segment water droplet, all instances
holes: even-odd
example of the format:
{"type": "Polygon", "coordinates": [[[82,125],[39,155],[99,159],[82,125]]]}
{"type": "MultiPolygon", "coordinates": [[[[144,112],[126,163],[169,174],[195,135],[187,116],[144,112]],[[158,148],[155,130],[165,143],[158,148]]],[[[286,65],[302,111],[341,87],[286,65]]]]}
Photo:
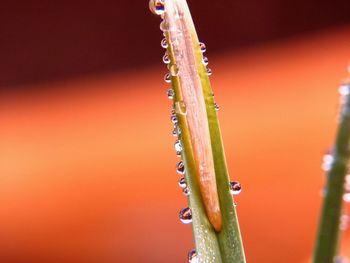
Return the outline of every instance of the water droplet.
{"type": "Polygon", "coordinates": [[[171,78],[169,73],[166,73],[164,77],[164,81],[167,83],[171,83],[171,78]]]}
{"type": "Polygon", "coordinates": [[[174,65],[171,65],[169,69],[171,76],[178,76],[179,72],[178,68],[176,64],[172,64],[174,65]]]}
{"type": "Polygon", "coordinates": [[[175,149],[176,152],[181,152],[182,150],[182,145],[180,141],[181,140],[176,140],[175,145],[174,143],[175,149]]]}
{"type": "Polygon", "coordinates": [[[340,219],[340,223],[339,227],[341,231],[345,231],[348,228],[349,216],[345,214],[341,215],[340,219]]]}
{"type": "Polygon", "coordinates": [[[322,166],[321,166],[323,171],[328,172],[331,168],[332,165],[334,161],[334,159],[333,155],[328,153],[329,154],[325,154],[323,158],[322,166]]]}
{"type": "Polygon", "coordinates": [[[341,96],[346,96],[350,94],[350,85],[348,84],[343,84],[339,87],[338,91],[341,96]]]}
{"type": "Polygon", "coordinates": [[[168,53],[165,53],[162,59],[165,64],[169,64],[170,63],[170,59],[168,55],[168,53]]]}
{"type": "Polygon", "coordinates": [[[163,38],[161,41],[161,47],[165,49],[168,48],[168,43],[166,38],[163,38]]]}
{"type": "Polygon", "coordinates": [[[170,118],[171,122],[175,124],[178,122],[177,116],[174,114],[175,115],[171,115],[170,118]]]}
{"type": "Polygon", "coordinates": [[[219,111],[220,107],[217,103],[214,103],[214,107],[216,111],[219,111]]]}
{"type": "Polygon", "coordinates": [[[166,20],[163,20],[160,24],[160,30],[163,31],[165,37],[165,32],[169,30],[169,25],[166,20]]]}
{"type": "Polygon", "coordinates": [[[346,175],[345,179],[345,183],[344,186],[345,192],[350,192],[350,175],[348,175],[350,174],[346,175]]]}
{"type": "Polygon", "coordinates": [[[179,214],[180,221],[185,224],[188,224],[192,222],[192,213],[190,208],[189,207],[181,209],[180,213],[179,214]]]}
{"type": "Polygon", "coordinates": [[[341,256],[336,256],[334,259],[334,263],[349,263],[349,259],[347,257],[341,256]]]}
{"type": "Polygon", "coordinates": [[[183,152],[180,151],[176,151],[176,155],[177,157],[181,157],[181,153],[183,152]]]}
{"type": "Polygon", "coordinates": [[[178,125],[174,125],[174,128],[172,132],[173,136],[177,136],[181,134],[181,131],[179,126],[178,125]]]}
{"type": "Polygon", "coordinates": [[[344,192],[343,197],[344,202],[349,203],[350,203],[350,193],[348,192],[349,193],[345,193],[344,192]]]}
{"type": "Polygon", "coordinates": [[[209,68],[207,68],[207,74],[208,76],[212,75],[212,70],[209,68]]]}
{"type": "Polygon", "coordinates": [[[183,189],[183,193],[186,197],[187,196],[190,194],[189,188],[187,187],[183,189]]]}
{"type": "Polygon", "coordinates": [[[179,180],[178,185],[179,183],[179,185],[182,189],[186,188],[187,185],[186,180],[184,177],[181,177],[179,180]]]}
{"type": "Polygon", "coordinates": [[[231,183],[230,181],[230,192],[232,195],[236,195],[240,194],[241,190],[242,190],[241,185],[240,183],[236,181],[232,181],[231,183]]]}
{"type": "Polygon", "coordinates": [[[175,102],[175,111],[176,113],[181,115],[185,115],[187,114],[187,110],[186,105],[184,101],[179,101],[175,102]]]}
{"type": "Polygon", "coordinates": [[[188,254],[188,262],[191,263],[197,263],[199,262],[198,259],[197,253],[195,249],[191,250],[188,254]]]}
{"type": "Polygon", "coordinates": [[[199,44],[200,48],[200,50],[202,53],[206,52],[206,45],[204,43],[200,42],[199,44]]]}
{"type": "Polygon", "coordinates": [[[174,99],[175,93],[173,89],[168,89],[167,92],[167,97],[170,99],[174,99]]]}
{"type": "Polygon", "coordinates": [[[185,174],[185,167],[183,161],[181,161],[177,163],[176,168],[177,173],[182,175],[185,174]]]}
{"type": "Polygon", "coordinates": [[[208,65],[209,61],[207,57],[203,56],[202,61],[203,65],[206,66],[208,65]]]}
{"type": "Polygon", "coordinates": [[[176,126],[175,126],[172,132],[172,134],[174,137],[178,136],[177,131],[177,130],[176,126]]]}
{"type": "Polygon", "coordinates": [[[163,0],[150,0],[149,3],[149,7],[152,13],[156,14],[157,15],[163,15],[165,11],[164,2],[163,0]]]}

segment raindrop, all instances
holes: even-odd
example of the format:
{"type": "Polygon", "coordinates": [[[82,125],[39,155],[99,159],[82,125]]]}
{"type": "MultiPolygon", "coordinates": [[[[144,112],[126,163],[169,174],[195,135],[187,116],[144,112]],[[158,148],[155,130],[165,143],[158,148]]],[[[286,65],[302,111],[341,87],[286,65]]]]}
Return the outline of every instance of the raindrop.
{"type": "Polygon", "coordinates": [[[157,15],[163,15],[165,11],[164,2],[164,0],[150,0],[149,3],[149,7],[152,13],[156,14],[157,15]]]}
{"type": "Polygon", "coordinates": [[[206,66],[208,65],[209,61],[207,57],[203,56],[202,61],[203,65],[206,66]]]}
{"type": "Polygon", "coordinates": [[[167,92],[167,97],[170,99],[174,99],[175,93],[173,89],[168,89],[167,92]]]}
{"type": "Polygon", "coordinates": [[[186,197],[187,196],[190,194],[189,188],[187,187],[183,189],[183,193],[186,197]]]}
{"type": "Polygon", "coordinates": [[[230,192],[232,195],[236,195],[240,194],[240,193],[242,190],[241,184],[240,183],[236,181],[232,181],[231,183],[230,181],[230,192]]]}
{"type": "Polygon", "coordinates": [[[182,149],[182,145],[180,141],[181,140],[176,140],[175,145],[174,143],[175,149],[176,152],[180,152],[181,154],[182,149]]]}
{"type": "Polygon", "coordinates": [[[183,161],[181,161],[177,163],[176,168],[177,173],[182,175],[185,174],[185,167],[183,161]]]}
{"type": "Polygon", "coordinates": [[[195,249],[191,250],[188,254],[188,262],[191,263],[197,263],[199,262],[198,259],[197,253],[195,249]]]}
{"type": "Polygon", "coordinates": [[[216,111],[219,111],[220,107],[217,103],[214,103],[214,107],[216,111]]]}
{"type": "Polygon", "coordinates": [[[164,81],[167,83],[171,83],[171,78],[169,73],[166,73],[164,77],[164,81]]]}
{"type": "Polygon", "coordinates": [[[180,221],[185,224],[188,224],[192,222],[192,213],[190,208],[189,207],[181,209],[180,213],[179,214],[180,221]]]}
{"type": "Polygon", "coordinates": [[[176,64],[172,64],[174,65],[171,65],[169,69],[171,76],[178,76],[179,72],[179,70],[176,64]]]}
{"type": "Polygon", "coordinates": [[[202,53],[206,52],[206,47],[204,43],[200,42],[200,44],[199,42],[200,50],[202,53]]]}
{"type": "Polygon", "coordinates": [[[168,53],[166,52],[163,57],[163,61],[165,64],[169,64],[170,63],[170,59],[168,53]]]}
{"type": "Polygon", "coordinates": [[[181,188],[184,189],[187,187],[186,179],[183,177],[180,178],[178,183],[181,188]]]}
{"type": "Polygon", "coordinates": [[[161,47],[165,49],[168,48],[168,45],[166,37],[165,39],[164,37],[161,41],[161,47]]]}
{"type": "Polygon", "coordinates": [[[185,115],[187,114],[187,110],[186,105],[184,101],[178,101],[176,102],[175,103],[175,112],[181,115],[185,115]]]}
{"type": "Polygon", "coordinates": [[[207,74],[208,76],[212,75],[212,70],[209,68],[207,68],[207,74]]]}

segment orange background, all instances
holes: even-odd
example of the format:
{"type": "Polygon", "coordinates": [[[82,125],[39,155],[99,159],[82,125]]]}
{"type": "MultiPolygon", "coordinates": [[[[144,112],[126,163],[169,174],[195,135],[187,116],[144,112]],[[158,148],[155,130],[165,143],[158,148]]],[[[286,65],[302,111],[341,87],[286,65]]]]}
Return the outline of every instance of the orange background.
{"type": "MultiPolygon", "coordinates": [[[[96,263],[123,262],[129,263],[138,262],[185,262],[187,251],[193,248],[191,227],[182,225],[178,219],[178,211],[187,204],[177,184],[178,176],[175,172],[176,157],[173,148],[174,139],[171,135],[170,104],[166,97],[167,85],[161,81],[165,67],[158,65],[139,70],[36,86],[2,94],[0,102],[0,257],[4,263],[49,262],[92,262],[96,263]]],[[[219,115],[231,178],[241,182],[244,190],[237,199],[239,215],[248,262],[305,262],[311,255],[321,199],[320,194],[324,181],[324,175],[320,168],[322,156],[333,143],[338,109],[337,86],[347,74],[346,67],[350,57],[350,27],[268,44],[259,47],[218,54],[209,58],[214,73],[211,79],[216,98],[221,107],[219,115]]],[[[344,236],[350,246],[349,230],[344,236]]]]}

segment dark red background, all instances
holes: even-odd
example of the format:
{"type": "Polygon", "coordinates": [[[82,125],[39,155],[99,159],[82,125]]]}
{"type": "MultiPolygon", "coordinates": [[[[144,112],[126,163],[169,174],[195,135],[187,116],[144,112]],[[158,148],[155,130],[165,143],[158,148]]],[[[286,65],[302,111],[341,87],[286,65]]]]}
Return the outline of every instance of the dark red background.
{"type": "MultiPolygon", "coordinates": [[[[123,71],[158,62],[160,54],[159,43],[158,19],[148,13],[148,0],[126,1],[111,0],[91,1],[66,0],[58,1],[42,1],[36,0],[22,1],[2,0],[0,6],[0,87],[52,80],[64,79],[93,73],[123,71]]],[[[210,53],[250,45],[255,45],[261,42],[306,32],[350,21],[349,11],[350,5],[349,0],[284,0],[249,0],[188,1],[201,38],[208,44],[210,53]]]]}

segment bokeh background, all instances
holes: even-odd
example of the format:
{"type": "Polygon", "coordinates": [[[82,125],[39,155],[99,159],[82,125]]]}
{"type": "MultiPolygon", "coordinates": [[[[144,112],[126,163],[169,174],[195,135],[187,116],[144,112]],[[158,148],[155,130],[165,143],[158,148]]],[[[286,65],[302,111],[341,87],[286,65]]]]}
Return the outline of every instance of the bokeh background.
{"type": "MultiPolygon", "coordinates": [[[[190,226],[180,224],[177,212],[186,205],[186,199],[177,186],[178,176],[175,172],[176,157],[173,148],[172,126],[169,119],[170,103],[166,96],[167,85],[161,79],[166,70],[161,60],[159,18],[149,13],[147,1],[43,1],[31,0],[22,2],[3,0],[0,5],[0,262],[5,263],[86,263],[131,263],[186,262],[186,254],[193,246],[190,226]]],[[[284,263],[307,262],[311,255],[321,201],[320,192],[324,182],[324,175],[320,168],[322,156],[331,146],[334,136],[338,111],[337,85],[348,75],[347,68],[350,58],[350,1],[294,0],[208,1],[188,1],[201,39],[207,44],[210,66],[214,73],[211,78],[216,97],[221,107],[219,114],[231,178],[241,182],[244,190],[237,199],[239,215],[248,262],[257,263],[284,263]]],[[[350,256],[350,232],[345,231],[342,254],[350,256]]]]}

